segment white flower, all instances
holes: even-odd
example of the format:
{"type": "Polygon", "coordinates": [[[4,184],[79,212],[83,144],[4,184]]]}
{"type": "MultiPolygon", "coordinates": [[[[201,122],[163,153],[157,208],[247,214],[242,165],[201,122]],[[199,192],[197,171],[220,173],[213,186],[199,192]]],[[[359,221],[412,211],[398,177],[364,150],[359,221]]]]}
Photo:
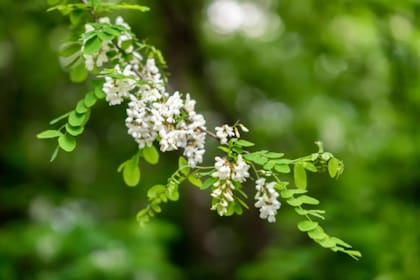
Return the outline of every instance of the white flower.
{"type": "Polygon", "coordinates": [[[211,196],[217,201],[212,205],[211,210],[216,210],[220,216],[224,216],[227,212],[228,206],[234,201],[233,192],[234,187],[231,181],[228,180],[224,181],[217,181],[213,186],[213,190],[211,194],[211,196]]]}
{"type": "Polygon", "coordinates": [[[215,127],[216,133],[216,135],[219,139],[221,144],[227,144],[228,140],[228,136],[229,137],[235,136],[234,128],[225,124],[220,127],[215,127]]]}
{"type": "Polygon", "coordinates": [[[106,95],[106,99],[110,105],[116,105],[121,104],[124,99],[129,97],[130,91],[134,89],[136,85],[136,82],[134,78],[134,74],[131,70],[131,66],[128,64],[122,72],[118,64],[115,67],[115,72],[118,74],[122,74],[128,78],[119,78],[115,79],[108,77],[105,78],[106,81],[103,86],[103,90],[106,95]]]}
{"type": "Polygon", "coordinates": [[[230,178],[231,170],[230,163],[224,158],[219,157],[215,157],[216,162],[215,163],[214,167],[216,168],[216,172],[213,173],[212,176],[219,179],[220,180],[226,180],[230,178]]]}
{"type": "Polygon", "coordinates": [[[232,178],[232,179],[241,183],[245,182],[246,180],[250,175],[248,171],[250,167],[247,163],[243,160],[242,155],[238,155],[238,157],[235,165],[234,166],[234,172],[232,178]]]}
{"type": "Polygon", "coordinates": [[[256,181],[256,188],[257,192],[255,196],[256,201],[255,206],[259,208],[260,214],[260,218],[269,220],[267,221],[271,223],[276,222],[276,218],[277,210],[280,208],[281,204],[277,199],[279,195],[275,188],[276,182],[272,182],[268,183],[265,182],[265,178],[261,178],[256,181]]]}

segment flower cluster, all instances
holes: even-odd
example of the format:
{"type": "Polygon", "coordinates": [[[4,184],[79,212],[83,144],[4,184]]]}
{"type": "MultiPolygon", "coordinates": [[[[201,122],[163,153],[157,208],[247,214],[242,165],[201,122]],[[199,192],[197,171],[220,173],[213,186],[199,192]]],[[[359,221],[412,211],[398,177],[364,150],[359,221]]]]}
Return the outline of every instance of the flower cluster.
{"type": "MultiPolygon", "coordinates": [[[[101,67],[110,60],[108,53],[113,49],[116,57],[111,59],[118,62],[113,69],[107,69],[103,91],[106,95],[106,99],[109,105],[118,105],[128,99],[127,117],[125,122],[128,129],[128,134],[132,136],[141,148],[153,145],[153,141],[159,141],[161,152],[184,149],[183,155],[188,159],[189,166],[193,167],[202,162],[205,151],[205,120],[203,116],[195,112],[195,101],[187,94],[183,97],[178,91],[171,95],[166,90],[164,80],[153,58],[149,58],[144,61],[140,53],[136,51],[129,32],[122,32],[115,41],[111,40],[103,40],[101,47],[95,55],[84,55],[86,68],[91,72],[95,67],[101,67]]],[[[117,17],[115,24],[122,27],[126,30],[131,30],[121,17],[117,17]]],[[[95,31],[94,26],[87,24],[85,28],[86,32],[95,31]]],[[[109,18],[100,18],[99,23],[110,24],[109,18]]],[[[82,46],[85,47],[86,40],[82,46]]]]}
{"type": "Polygon", "coordinates": [[[280,208],[281,204],[277,199],[279,195],[275,188],[276,182],[266,183],[266,178],[259,178],[256,182],[256,188],[257,192],[255,196],[256,202],[255,207],[259,208],[260,214],[260,218],[269,220],[267,221],[271,223],[276,222],[276,218],[277,210],[280,208]]]}
{"type": "MultiPolygon", "coordinates": [[[[101,42],[101,46],[98,52],[94,54],[85,54],[83,55],[85,62],[86,69],[89,71],[94,71],[95,66],[99,68],[105,66],[103,65],[109,61],[108,52],[115,51],[121,55],[119,51],[123,51],[126,55],[132,53],[134,57],[138,57],[140,53],[134,52],[134,48],[131,43],[133,38],[128,32],[123,32],[118,39],[117,44],[113,44],[112,40],[103,38],[101,42]]],[[[122,17],[117,17],[115,21],[116,25],[123,27],[128,31],[130,30],[130,26],[123,21],[122,17]]],[[[91,24],[85,24],[85,32],[87,33],[95,31],[95,27],[91,24]]],[[[107,17],[103,17],[98,20],[99,23],[106,24],[111,24],[111,20],[107,17]]],[[[82,50],[84,49],[88,40],[86,38],[83,42],[82,50]]]]}
{"type": "Polygon", "coordinates": [[[240,134],[238,128],[239,126],[243,132],[248,132],[249,130],[242,124],[238,122],[234,126],[230,126],[225,124],[220,127],[215,127],[216,135],[217,136],[220,143],[220,144],[225,145],[228,143],[228,139],[232,137],[240,138],[240,134]]]}
{"type": "Polygon", "coordinates": [[[213,185],[213,189],[211,195],[214,199],[211,210],[216,210],[221,217],[226,214],[228,210],[229,205],[234,201],[233,191],[235,190],[235,182],[241,183],[245,182],[250,175],[248,171],[250,167],[243,159],[241,155],[238,155],[236,162],[232,163],[225,158],[217,157],[215,159],[216,161],[214,166],[216,170],[212,175],[214,177],[218,179],[213,185]]]}

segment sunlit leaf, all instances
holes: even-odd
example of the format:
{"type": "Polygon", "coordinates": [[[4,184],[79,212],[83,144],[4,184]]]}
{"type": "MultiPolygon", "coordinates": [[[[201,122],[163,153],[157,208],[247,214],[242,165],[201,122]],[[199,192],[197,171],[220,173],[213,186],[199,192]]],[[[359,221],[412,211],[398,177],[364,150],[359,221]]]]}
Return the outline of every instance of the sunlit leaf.
{"type": "Polygon", "coordinates": [[[69,152],[73,151],[76,147],[76,139],[72,136],[68,134],[62,134],[58,139],[58,143],[61,149],[62,149],[67,152],[69,152]]]}
{"type": "Polygon", "coordinates": [[[65,127],[67,132],[71,135],[73,136],[77,136],[83,133],[84,129],[84,127],[82,126],[76,126],[78,127],[71,126],[68,122],[65,127]]]}
{"type": "Polygon", "coordinates": [[[201,187],[201,189],[206,189],[212,186],[217,180],[217,178],[211,177],[206,179],[201,187]]]}
{"type": "Polygon", "coordinates": [[[75,83],[79,83],[85,81],[88,76],[88,72],[83,63],[80,63],[80,64],[70,70],[70,80],[75,83]]]}
{"type": "Polygon", "coordinates": [[[278,172],[283,173],[290,173],[291,169],[290,169],[289,165],[285,164],[279,164],[275,165],[274,169],[278,172]]]}
{"type": "Polygon", "coordinates": [[[141,174],[140,169],[138,165],[139,161],[139,157],[138,152],[137,154],[133,156],[130,160],[127,161],[123,168],[123,179],[127,186],[133,187],[137,185],[139,183],[141,174]]]}
{"type": "Polygon", "coordinates": [[[305,170],[302,164],[297,163],[297,164],[294,165],[294,180],[295,184],[298,188],[305,189],[306,189],[307,183],[307,179],[305,170]]]}
{"type": "Polygon", "coordinates": [[[95,94],[92,92],[88,92],[85,97],[84,99],[84,103],[87,108],[89,108],[93,106],[96,102],[97,100],[95,94]]]}
{"type": "Polygon", "coordinates": [[[201,178],[196,177],[194,173],[193,173],[188,176],[188,181],[192,184],[200,188],[204,185],[203,184],[201,180],[199,179],[201,178]]]}
{"type": "Polygon", "coordinates": [[[183,156],[179,157],[178,164],[178,168],[184,175],[188,175],[189,173],[189,168],[187,160],[183,157],[181,157],[183,156]]]}
{"type": "Polygon", "coordinates": [[[304,220],[304,221],[299,222],[297,226],[299,230],[305,232],[310,231],[314,229],[318,226],[318,223],[313,221],[308,220],[304,220]]]}
{"type": "Polygon", "coordinates": [[[338,171],[339,165],[339,163],[337,159],[333,157],[328,162],[328,171],[331,178],[337,177],[336,176],[338,171]]]}
{"type": "Polygon", "coordinates": [[[57,130],[47,130],[42,132],[38,134],[37,133],[37,138],[40,139],[45,139],[54,138],[58,137],[62,135],[62,132],[61,132],[57,130]]]}
{"type": "Polygon", "coordinates": [[[250,147],[255,146],[255,144],[251,142],[246,140],[241,139],[237,141],[236,144],[240,145],[238,146],[246,147],[250,147]]]}
{"type": "Polygon", "coordinates": [[[150,188],[147,192],[147,196],[149,199],[153,199],[161,195],[161,194],[166,192],[166,186],[164,185],[158,184],[150,188]]]}
{"type": "Polygon", "coordinates": [[[159,153],[156,148],[153,145],[149,147],[144,147],[142,151],[144,159],[149,163],[152,164],[157,164],[159,160],[159,153]]]}
{"type": "Polygon", "coordinates": [[[68,123],[73,126],[75,127],[80,126],[82,125],[86,117],[86,113],[82,114],[79,114],[75,112],[77,111],[72,111],[68,117],[68,123]]]}
{"type": "Polygon", "coordinates": [[[102,42],[100,38],[96,36],[95,36],[86,41],[83,51],[85,55],[92,55],[98,52],[100,49],[102,45],[102,42]]]}

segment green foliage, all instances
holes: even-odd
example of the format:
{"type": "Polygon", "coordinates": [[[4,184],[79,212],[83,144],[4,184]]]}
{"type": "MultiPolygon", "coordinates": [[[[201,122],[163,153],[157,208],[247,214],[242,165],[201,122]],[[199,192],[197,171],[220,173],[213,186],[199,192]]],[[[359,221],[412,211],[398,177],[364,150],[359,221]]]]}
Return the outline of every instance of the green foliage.
{"type": "Polygon", "coordinates": [[[37,135],[37,138],[44,139],[57,138],[58,145],[51,157],[51,161],[55,160],[58,154],[59,148],[67,152],[71,152],[75,150],[77,143],[76,137],[82,135],[85,129],[85,127],[90,117],[92,107],[96,104],[97,100],[103,99],[105,95],[102,90],[102,83],[95,81],[91,83],[95,90],[87,93],[83,99],[79,100],[74,110],[71,111],[51,121],[50,120],[50,125],[56,125],[66,119],[68,119],[66,123],[60,125],[58,129],[54,130],[47,130],[42,132],[37,135]]]}
{"type": "Polygon", "coordinates": [[[122,172],[123,177],[124,181],[127,186],[133,187],[137,186],[140,180],[141,174],[140,167],[139,169],[139,164],[140,152],[138,152],[128,160],[122,163],[118,168],[118,172],[122,172]]]}
{"type": "Polygon", "coordinates": [[[159,184],[152,187],[148,189],[147,193],[148,201],[148,205],[137,213],[137,221],[143,226],[150,221],[150,218],[154,217],[156,213],[160,213],[162,209],[160,205],[169,201],[177,201],[179,198],[179,186],[182,182],[186,180],[189,174],[188,168],[185,158],[181,157],[180,156],[178,168],[169,178],[166,185],[159,184]]]}
{"type": "Polygon", "coordinates": [[[145,160],[149,163],[153,165],[157,164],[159,160],[159,153],[155,147],[153,146],[149,146],[151,147],[146,147],[142,150],[142,154],[145,160]]]}

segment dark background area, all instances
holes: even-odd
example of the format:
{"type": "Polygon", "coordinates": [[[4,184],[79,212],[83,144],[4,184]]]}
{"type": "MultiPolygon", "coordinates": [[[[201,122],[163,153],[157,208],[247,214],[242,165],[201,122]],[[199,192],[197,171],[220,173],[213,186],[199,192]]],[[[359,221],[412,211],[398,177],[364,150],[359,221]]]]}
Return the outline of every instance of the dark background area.
{"type": "MultiPolygon", "coordinates": [[[[322,140],[326,149],[345,161],[345,172],[338,181],[329,179],[327,173],[309,177],[310,193],[321,200],[321,207],[327,210],[324,226],[329,232],[346,240],[364,254],[360,262],[319,247],[297,230],[295,213],[284,203],[273,226],[259,219],[257,211],[252,210],[239,217],[220,218],[210,208],[210,193],[186,184],[181,188],[181,201],[164,205],[164,213],[143,230],[135,223],[135,215],[145,204],[145,189],[157,183],[164,183],[168,175],[176,169],[176,154],[164,154],[158,166],[142,165],[142,181],[137,188],[126,187],[115,168],[134,153],[136,145],[126,133],[124,108],[108,107],[104,102],[97,104],[74,153],[61,153],[52,165],[48,160],[55,147],[53,142],[36,140],[35,134],[48,128],[49,120],[70,110],[87,90],[86,84],[72,84],[58,61],[58,48],[68,32],[67,20],[58,13],[46,13],[47,5],[42,0],[21,1],[1,0],[0,8],[0,279],[215,279],[373,279],[377,280],[420,279],[420,232],[417,227],[420,214],[420,92],[419,61],[420,51],[419,4],[414,1],[357,1],[275,0],[253,1],[225,0],[144,1],[151,9],[150,13],[122,12],[136,34],[161,50],[168,61],[170,88],[190,93],[198,102],[198,110],[205,114],[210,127],[240,120],[251,130],[247,137],[260,147],[286,153],[291,158],[317,151],[313,141],[322,140]]],[[[215,144],[210,141],[206,160],[210,165],[216,152],[215,144]]]]}

